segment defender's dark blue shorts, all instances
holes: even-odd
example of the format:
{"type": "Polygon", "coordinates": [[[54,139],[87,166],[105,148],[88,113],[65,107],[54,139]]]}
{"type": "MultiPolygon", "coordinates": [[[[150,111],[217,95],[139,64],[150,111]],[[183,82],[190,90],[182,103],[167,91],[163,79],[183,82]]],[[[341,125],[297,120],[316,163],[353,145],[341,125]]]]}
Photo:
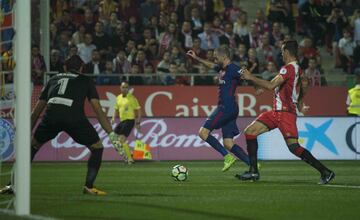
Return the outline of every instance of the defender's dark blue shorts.
{"type": "Polygon", "coordinates": [[[237,107],[232,109],[230,109],[234,111],[229,111],[229,110],[225,111],[225,108],[221,106],[218,106],[211,115],[207,119],[202,127],[203,127],[211,131],[215,129],[217,129],[221,128],[222,130],[223,138],[232,138],[237,135],[239,134],[239,130],[237,126],[236,122],[238,115],[238,109],[237,107]]]}

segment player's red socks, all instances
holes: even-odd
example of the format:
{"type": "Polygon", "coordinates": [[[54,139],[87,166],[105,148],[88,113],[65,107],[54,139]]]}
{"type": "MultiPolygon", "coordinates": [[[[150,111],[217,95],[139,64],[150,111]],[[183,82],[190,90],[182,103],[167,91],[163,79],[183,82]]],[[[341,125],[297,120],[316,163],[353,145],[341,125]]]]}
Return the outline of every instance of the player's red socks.
{"type": "Polygon", "coordinates": [[[248,154],[250,161],[250,172],[258,172],[257,163],[257,153],[258,147],[257,136],[255,135],[245,134],[247,144],[247,148],[248,154]]]}

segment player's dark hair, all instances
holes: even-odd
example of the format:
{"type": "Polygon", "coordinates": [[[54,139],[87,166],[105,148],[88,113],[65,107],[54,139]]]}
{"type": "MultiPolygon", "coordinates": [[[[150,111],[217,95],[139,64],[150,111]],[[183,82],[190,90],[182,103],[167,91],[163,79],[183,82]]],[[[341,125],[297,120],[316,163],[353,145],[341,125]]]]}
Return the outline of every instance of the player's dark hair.
{"type": "Polygon", "coordinates": [[[282,49],[287,50],[288,50],[290,54],[291,55],[297,57],[298,55],[298,45],[297,41],[293,40],[288,40],[283,43],[284,48],[282,49]]]}
{"type": "Polygon", "coordinates": [[[67,71],[72,72],[79,73],[81,68],[84,64],[84,63],[81,58],[77,55],[74,55],[72,56],[66,60],[65,60],[64,64],[66,67],[67,71]]]}

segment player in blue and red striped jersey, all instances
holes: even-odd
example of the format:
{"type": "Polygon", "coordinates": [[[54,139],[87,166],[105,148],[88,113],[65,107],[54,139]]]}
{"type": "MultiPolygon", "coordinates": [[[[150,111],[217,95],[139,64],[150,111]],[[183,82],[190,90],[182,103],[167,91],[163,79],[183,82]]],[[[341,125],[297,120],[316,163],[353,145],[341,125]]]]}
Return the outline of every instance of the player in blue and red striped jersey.
{"type": "Polygon", "coordinates": [[[302,76],[302,71],[297,62],[297,57],[298,45],[296,41],[293,40],[284,42],[282,46],[282,52],[283,60],[286,65],[281,68],[278,75],[274,79],[270,81],[263,80],[253,75],[246,69],[241,70],[242,74],[242,78],[251,81],[256,85],[265,89],[274,90],[275,94],[273,105],[273,110],[263,113],[252,123],[245,129],[245,133],[248,153],[250,158],[250,170],[240,175],[235,175],[242,180],[250,180],[254,181],[259,180],[259,175],[257,167],[257,151],[258,145],[257,140],[257,136],[272,129],[278,128],[282,134],[289,149],[292,153],[319,171],[321,175],[319,184],[326,184],[335,177],[335,173],[327,168],[319,161],[307,150],[299,145],[298,138],[298,130],[296,124],[297,115],[299,112],[298,107],[302,109],[302,98],[305,93],[305,85],[308,83],[306,78],[302,76]]]}
{"type": "Polygon", "coordinates": [[[239,112],[238,105],[235,99],[235,94],[236,88],[240,81],[240,68],[231,62],[229,49],[225,47],[221,47],[216,49],[214,53],[215,63],[203,59],[197,56],[193,50],[188,50],[187,55],[209,67],[215,69],[218,73],[218,105],[206,121],[199,131],[199,136],[221,154],[224,158],[224,166],[222,171],[226,171],[235,163],[236,158],[227,151],[228,150],[248,165],[249,165],[249,157],[233,140],[234,136],[239,135],[239,130],[237,126],[236,121],[239,112]],[[211,135],[212,130],[222,128],[223,140],[224,147],[214,136],[211,135]]]}

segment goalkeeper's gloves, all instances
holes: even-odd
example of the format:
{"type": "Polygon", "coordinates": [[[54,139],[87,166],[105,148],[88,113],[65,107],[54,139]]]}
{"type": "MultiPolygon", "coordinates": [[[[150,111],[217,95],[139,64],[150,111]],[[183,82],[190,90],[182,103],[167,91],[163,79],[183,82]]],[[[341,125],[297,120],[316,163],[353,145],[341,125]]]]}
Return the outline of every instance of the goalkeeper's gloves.
{"type": "Polygon", "coordinates": [[[116,150],[120,155],[124,155],[124,150],[120,142],[119,141],[118,135],[114,132],[112,130],[112,132],[108,134],[109,139],[116,150]]]}

